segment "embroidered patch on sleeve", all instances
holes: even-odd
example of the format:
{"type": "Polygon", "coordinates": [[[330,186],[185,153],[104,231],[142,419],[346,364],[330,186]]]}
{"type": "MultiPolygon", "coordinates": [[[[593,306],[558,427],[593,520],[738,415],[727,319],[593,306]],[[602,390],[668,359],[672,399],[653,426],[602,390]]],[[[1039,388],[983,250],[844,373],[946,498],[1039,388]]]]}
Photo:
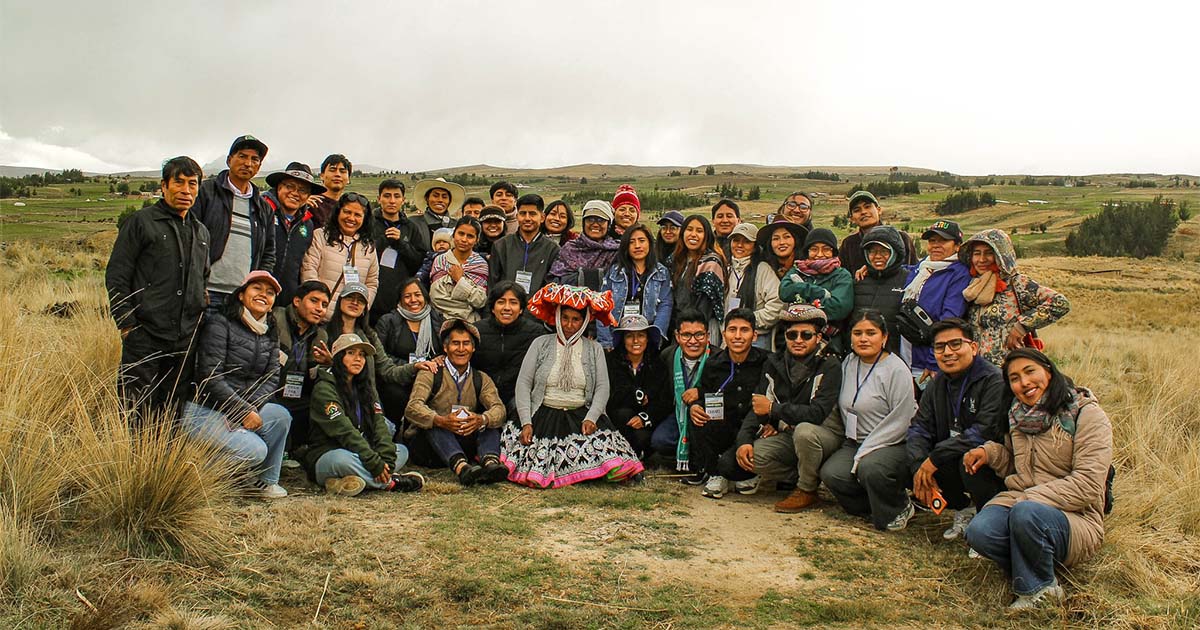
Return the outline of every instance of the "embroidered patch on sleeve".
{"type": "Polygon", "coordinates": [[[331,402],[326,405],[325,409],[325,413],[327,417],[331,418],[335,418],[341,415],[341,411],[336,402],[331,402]]]}

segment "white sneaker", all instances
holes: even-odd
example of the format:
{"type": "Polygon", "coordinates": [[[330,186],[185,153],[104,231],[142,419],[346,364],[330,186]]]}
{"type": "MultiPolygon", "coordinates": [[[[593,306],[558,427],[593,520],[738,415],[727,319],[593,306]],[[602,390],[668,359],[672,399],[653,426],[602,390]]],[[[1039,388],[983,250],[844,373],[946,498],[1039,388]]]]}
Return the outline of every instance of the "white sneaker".
{"type": "Polygon", "coordinates": [[[301,464],[296,460],[295,460],[290,457],[285,457],[282,461],[281,468],[294,469],[300,468],[301,464]]]}
{"type": "Polygon", "coordinates": [[[1016,600],[1008,607],[1012,611],[1029,610],[1037,608],[1048,602],[1055,603],[1061,602],[1065,597],[1065,591],[1055,582],[1050,585],[1030,595],[1018,595],[1016,600]]]}
{"type": "Polygon", "coordinates": [[[267,485],[265,484],[259,483],[260,493],[261,498],[266,500],[279,499],[287,497],[288,493],[285,488],[276,483],[267,485]]]}
{"type": "Polygon", "coordinates": [[[915,508],[910,500],[905,508],[886,526],[887,531],[900,531],[906,528],[909,521],[915,514],[915,508]]]}
{"type": "Polygon", "coordinates": [[[973,507],[955,511],[953,522],[952,526],[943,532],[943,538],[947,540],[953,540],[958,537],[964,535],[966,529],[971,520],[976,515],[976,509],[973,507]]]}
{"type": "Polygon", "coordinates": [[[735,481],[733,485],[736,493],[743,495],[752,495],[757,493],[759,487],[760,477],[756,475],[748,479],[740,481],[735,481]]]}
{"type": "Polygon", "coordinates": [[[982,557],[974,548],[969,548],[968,555],[967,553],[969,559],[979,559],[982,557]]]}
{"type": "Polygon", "coordinates": [[[729,491],[729,483],[727,479],[721,476],[710,476],[705,486],[702,491],[702,496],[717,499],[721,498],[729,491]]]}

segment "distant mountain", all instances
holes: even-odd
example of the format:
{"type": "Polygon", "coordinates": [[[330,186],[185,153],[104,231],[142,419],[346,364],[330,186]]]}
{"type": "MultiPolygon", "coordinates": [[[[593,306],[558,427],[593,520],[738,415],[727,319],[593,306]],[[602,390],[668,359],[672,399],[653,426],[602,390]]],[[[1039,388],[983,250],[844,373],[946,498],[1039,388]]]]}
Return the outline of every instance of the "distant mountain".
{"type": "MultiPolygon", "coordinates": [[[[551,177],[560,176],[598,178],[605,177],[612,178],[661,176],[677,170],[685,173],[692,168],[702,172],[710,164],[652,166],[584,163],[575,165],[547,168],[526,168],[506,167],[483,164],[436,169],[430,169],[424,172],[451,175],[470,173],[491,178],[504,177],[551,177]]],[[[798,166],[739,164],[712,164],[717,174],[729,172],[751,175],[782,174],[815,170],[855,176],[870,175],[887,175],[893,166],[798,166]]],[[[909,173],[930,174],[938,171],[926,168],[900,166],[898,170],[909,173]]]]}
{"type": "MultiPolygon", "coordinates": [[[[0,176],[5,177],[21,177],[25,175],[36,174],[42,174],[47,172],[60,173],[65,169],[58,169],[38,167],[29,167],[0,165],[0,176]]],[[[100,173],[84,172],[84,175],[89,176],[101,175],[100,173]]]]}

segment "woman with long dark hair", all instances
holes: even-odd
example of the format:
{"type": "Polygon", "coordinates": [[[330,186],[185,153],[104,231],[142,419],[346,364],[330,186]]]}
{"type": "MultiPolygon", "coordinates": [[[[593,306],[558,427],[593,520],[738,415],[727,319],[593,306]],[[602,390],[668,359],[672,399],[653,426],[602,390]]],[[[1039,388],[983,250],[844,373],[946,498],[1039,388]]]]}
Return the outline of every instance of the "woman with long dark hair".
{"type": "Polygon", "coordinates": [[[474,248],[481,234],[481,223],[472,216],[463,216],[455,223],[452,248],[434,259],[430,272],[430,295],[433,306],[448,318],[457,318],[472,322],[479,320],[478,310],[486,304],[489,272],[488,262],[474,248]]]}
{"type": "MultiPolygon", "coordinates": [[[[438,333],[443,322],[441,313],[432,309],[427,293],[417,277],[410,277],[401,284],[397,308],[380,318],[375,329],[387,356],[396,364],[414,364],[431,360],[443,353],[438,333]]],[[[401,417],[407,403],[410,387],[380,384],[379,391],[385,411],[391,417],[401,417]]]]}
{"type": "Polygon", "coordinates": [[[335,340],[332,347],[333,362],[330,368],[320,368],[312,397],[309,445],[302,458],[308,477],[332,495],[355,496],[367,488],[390,491],[416,491],[423,487],[425,479],[417,472],[395,473],[407,462],[408,452],[404,446],[394,443],[393,436],[366,370],[367,358],[375,354],[375,348],[356,334],[343,334],[335,340]]]}
{"type": "MultiPolygon", "coordinates": [[[[638,224],[626,230],[622,237],[617,259],[605,276],[601,289],[611,291],[617,315],[622,317],[635,314],[643,316],[658,329],[657,339],[663,339],[669,326],[673,305],[673,299],[669,270],[657,260],[651,232],[644,225],[638,224]]],[[[612,328],[602,323],[597,323],[597,339],[606,350],[612,350],[614,346],[612,328]]]]}
{"type": "Polygon", "coordinates": [[[672,277],[674,300],[673,308],[675,312],[694,309],[704,314],[708,322],[710,343],[719,346],[721,342],[721,324],[724,318],[725,260],[719,250],[715,249],[715,236],[709,220],[701,215],[691,215],[684,220],[672,259],[672,277]]]}
{"type": "Polygon", "coordinates": [[[541,229],[543,233],[552,238],[560,247],[579,236],[578,232],[574,231],[575,221],[573,211],[565,201],[555,200],[546,205],[545,218],[541,229]]]}
{"type": "Polygon", "coordinates": [[[1019,348],[1009,353],[1001,366],[1012,396],[1008,414],[1009,430],[1002,443],[989,442],[964,454],[963,465],[972,474],[986,464],[1005,479],[1006,490],[990,500],[971,521],[964,534],[972,549],[995,562],[1010,576],[1016,599],[1009,608],[1020,610],[1063,599],[1065,595],[1055,576],[1055,565],[1072,566],[1092,556],[1102,546],[1104,535],[1103,513],[1106,508],[1106,488],[1112,462],[1112,425],[1096,398],[1088,389],[1076,386],[1046,355],[1032,348],[1019,348]]]}
{"type": "Polygon", "coordinates": [[[312,241],[301,265],[300,281],[319,280],[328,286],[332,294],[337,295],[344,286],[351,283],[361,283],[368,288],[367,302],[369,307],[373,301],[378,285],[379,264],[375,248],[376,239],[375,224],[370,215],[370,203],[365,196],[355,193],[345,193],[339,199],[336,211],[327,223],[314,231],[312,241]]]}

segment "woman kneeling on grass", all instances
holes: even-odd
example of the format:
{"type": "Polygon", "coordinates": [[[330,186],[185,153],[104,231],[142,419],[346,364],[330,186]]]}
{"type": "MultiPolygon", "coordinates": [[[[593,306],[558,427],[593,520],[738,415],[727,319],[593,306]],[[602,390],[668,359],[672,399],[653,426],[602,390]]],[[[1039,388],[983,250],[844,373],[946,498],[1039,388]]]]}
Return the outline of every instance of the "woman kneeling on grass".
{"type": "Polygon", "coordinates": [[[593,479],[620,482],[640,474],[644,468],[635,451],[604,414],[609,397],[609,386],[604,351],[598,342],[583,337],[587,325],[593,317],[611,326],[615,324],[611,314],[613,306],[610,292],[601,294],[585,288],[550,283],[539,290],[529,302],[530,314],[555,326],[557,332],[534,339],[524,358],[516,385],[515,402],[521,426],[505,425],[502,435],[502,460],[509,469],[509,481],[538,488],[559,487],[593,479]]]}
{"type": "Polygon", "coordinates": [[[424,478],[417,472],[394,473],[407,462],[408,452],[406,448],[393,442],[392,433],[369,380],[366,369],[367,358],[375,354],[375,348],[356,334],[343,334],[336,339],[332,347],[333,362],[331,368],[321,368],[312,394],[310,415],[312,428],[309,439],[310,446],[303,456],[305,469],[311,479],[331,494],[355,496],[368,487],[372,489],[409,492],[422,489],[424,478]]]}
{"type": "Polygon", "coordinates": [[[1008,353],[1002,369],[1014,398],[1009,409],[1009,431],[1003,443],[989,442],[964,454],[964,467],[972,473],[987,464],[1004,478],[1007,489],[989,502],[968,525],[965,538],[974,550],[997,563],[1011,578],[1016,599],[1009,607],[1016,610],[1035,608],[1048,600],[1058,601],[1066,595],[1054,576],[1055,563],[1070,567],[1092,556],[1103,543],[1106,481],[1112,458],[1112,427],[1109,419],[1090,390],[1076,387],[1044,354],[1028,347],[1008,353]]]}
{"type": "Polygon", "coordinates": [[[270,314],[281,285],[266,270],[251,271],[226,302],[223,314],[206,318],[198,342],[196,375],[199,385],[196,402],[187,402],[183,408],[182,429],[191,436],[215,444],[223,449],[232,460],[248,467],[256,476],[252,482],[266,500],[287,497],[287,491],[278,484],[286,440],[291,424],[291,415],[285,407],[270,401],[279,387],[280,353],[275,320],[270,314]]]}

